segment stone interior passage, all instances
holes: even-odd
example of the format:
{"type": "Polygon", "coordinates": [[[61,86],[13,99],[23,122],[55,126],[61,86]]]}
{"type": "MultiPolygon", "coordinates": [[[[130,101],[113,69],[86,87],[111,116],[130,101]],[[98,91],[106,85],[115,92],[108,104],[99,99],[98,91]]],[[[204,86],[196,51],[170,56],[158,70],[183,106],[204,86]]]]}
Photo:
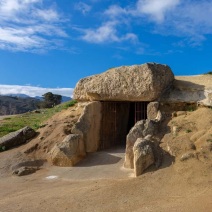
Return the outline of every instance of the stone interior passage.
{"type": "Polygon", "coordinates": [[[147,106],[148,102],[101,102],[102,104],[102,116],[100,134],[100,150],[107,149],[113,147],[122,145],[126,145],[126,137],[131,128],[134,126],[137,121],[148,118],[147,117],[147,106]]]}

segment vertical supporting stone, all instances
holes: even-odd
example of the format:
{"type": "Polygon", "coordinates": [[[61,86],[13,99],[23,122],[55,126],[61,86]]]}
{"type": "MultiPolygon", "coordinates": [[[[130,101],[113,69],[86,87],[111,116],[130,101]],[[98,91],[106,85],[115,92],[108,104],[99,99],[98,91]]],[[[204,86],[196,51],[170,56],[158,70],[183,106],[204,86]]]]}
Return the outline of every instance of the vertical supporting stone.
{"type": "Polygon", "coordinates": [[[73,134],[78,134],[82,135],[85,146],[85,151],[89,153],[90,152],[95,152],[98,150],[100,141],[100,133],[101,113],[101,103],[97,101],[89,103],[88,104],[84,109],[84,110],[77,123],[73,126],[72,131],[73,134]]]}

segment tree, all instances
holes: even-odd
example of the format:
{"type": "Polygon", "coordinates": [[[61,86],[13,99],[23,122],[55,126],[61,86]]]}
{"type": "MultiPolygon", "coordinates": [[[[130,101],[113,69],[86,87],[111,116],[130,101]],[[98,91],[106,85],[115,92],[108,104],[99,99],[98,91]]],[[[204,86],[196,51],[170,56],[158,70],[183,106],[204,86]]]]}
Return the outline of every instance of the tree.
{"type": "Polygon", "coordinates": [[[55,106],[61,103],[62,97],[63,96],[56,94],[51,93],[53,92],[48,92],[42,95],[42,96],[44,100],[44,101],[41,102],[40,105],[41,108],[50,108],[55,106]]]}

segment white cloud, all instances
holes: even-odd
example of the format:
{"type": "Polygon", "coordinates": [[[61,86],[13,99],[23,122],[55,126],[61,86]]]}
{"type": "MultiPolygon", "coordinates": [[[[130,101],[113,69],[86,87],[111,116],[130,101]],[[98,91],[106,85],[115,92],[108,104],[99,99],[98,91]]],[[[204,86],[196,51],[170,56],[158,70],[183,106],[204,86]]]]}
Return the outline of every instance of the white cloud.
{"type": "Polygon", "coordinates": [[[51,8],[52,9],[45,9],[41,10],[39,9],[35,11],[35,15],[40,18],[46,21],[52,21],[50,22],[54,21],[58,21],[60,17],[59,16],[59,15],[55,10],[51,8]]]}
{"type": "Polygon", "coordinates": [[[179,6],[180,0],[139,0],[137,3],[136,7],[136,11],[137,15],[142,14],[148,15],[152,18],[158,22],[162,22],[163,21],[166,14],[166,13],[175,8],[178,4],[179,6]]]}
{"type": "MultiPolygon", "coordinates": [[[[89,41],[93,41],[92,37],[97,38],[96,35],[98,35],[102,40],[102,42],[106,40],[117,41],[124,41],[123,36],[120,36],[120,32],[118,26],[123,26],[127,29],[134,29],[129,27],[134,21],[138,27],[140,25],[140,31],[146,26],[148,25],[150,30],[149,33],[161,34],[167,36],[171,35],[174,36],[181,37],[187,45],[200,45],[205,40],[207,35],[212,35],[212,20],[211,16],[212,12],[212,1],[204,0],[199,1],[185,0],[137,0],[136,3],[122,7],[118,5],[111,5],[104,13],[104,20],[103,25],[96,29],[90,29],[86,31],[86,37],[82,38],[90,38],[85,40],[89,41]],[[112,22],[120,24],[110,26],[104,24],[110,22],[112,22]],[[104,38],[109,38],[107,39],[102,39],[104,38]]],[[[138,36],[133,32],[128,32],[136,37],[138,36]]]]}
{"type": "Polygon", "coordinates": [[[46,88],[31,86],[12,85],[0,85],[0,95],[18,94],[25,94],[32,97],[38,96],[42,96],[44,93],[51,92],[55,94],[57,94],[65,96],[72,97],[73,95],[73,88],[46,88]]]}
{"type": "Polygon", "coordinates": [[[19,19],[18,15],[19,16],[24,15],[22,14],[27,13],[32,10],[34,5],[40,3],[42,3],[42,0],[1,0],[0,5],[0,16],[1,20],[8,20],[8,18],[13,18],[13,21],[18,21],[19,19]]]}
{"type": "Polygon", "coordinates": [[[82,39],[88,42],[95,43],[115,42],[129,41],[136,42],[138,41],[138,39],[136,35],[132,33],[128,33],[123,35],[119,35],[118,33],[117,26],[119,23],[115,21],[110,21],[103,23],[99,28],[95,29],[89,29],[83,30],[84,34],[82,37],[82,39]]]}
{"type": "Polygon", "coordinates": [[[90,13],[91,8],[92,10],[91,6],[83,2],[78,2],[80,3],[75,4],[75,9],[79,11],[84,15],[88,13],[89,11],[90,13]]]}
{"type": "Polygon", "coordinates": [[[184,38],[184,43],[191,46],[200,45],[205,40],[207,35],[212,34],[212,21],[211,17],[212,11],[212,2],[204,0],[200,1],[194,1],[188,0],[186,1],[181,1],[181,3],[169,13],[168,12],[166,16],[166,20],[158,25],[156,21],[155,30],[156,33],[160,33],[164,35],[172,35],[184,38]]]}
{"type": "Polygon", "coordinates": [[[114,18],[120,17],[121,15],[128,14],[128,13],[127,9],[123,8],[118,5],[112,5],[103,13],[109,18],[113,19],[114,18]]]}
{"type": "Polygon", "coordinates": [[[61,41],[63,38],[68,36],[64,30],[61,26],[63,22],[63,18],[56,9],[55,6],[49,5],[48,7],[44,7],[43,0],[1,0],[0,3],[0,49],[5,49],[15,51],[23,51],[36,52],[43,51],[51,49],[59,48],[58,43],[61,45],[61,41]],[[55,40],[61,40],[59,42],[55,42],[55,40]]]}
{"type": "Polygon", "coordinates": [[[101,24],[103,25],[96,29],[90,29],[84,30],[85,35],[81,37],[83,38],[83,40],[93,43],[102,43],[106,41],[113,41],[118,42],[119,40],[119,39],[116,34],[117,34],[116,25],[116,23],[114,22],[107,22],[103,24],[101,24]]]}

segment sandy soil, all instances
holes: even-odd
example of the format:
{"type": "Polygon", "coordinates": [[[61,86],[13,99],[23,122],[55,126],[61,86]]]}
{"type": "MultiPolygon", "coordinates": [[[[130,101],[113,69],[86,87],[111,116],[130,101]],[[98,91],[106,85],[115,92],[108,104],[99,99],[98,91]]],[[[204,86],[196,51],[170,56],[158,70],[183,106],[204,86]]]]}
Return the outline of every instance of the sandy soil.
{"type": "Polygon", "coordinates": [[[63,138],[69,130],[71,121],[79,115],[77,108],[73,108],[56,115],[47,122],[47,126],[41,129],[39,137],[24,145],[6,152],[0,153],[0,212],[18,211],[20,212],[37,211],[93,211],[113,211],[164,212],[168,211],[193,212],[210,212],[212,207],[212,141],[212,110],[208,108],[201,108],[192,112],[177,112],[175,116],[161,126],[161,131],[165,132],[161,145],[164,150],[164,156],[162,165],[158,170],[153,166],[148,169],[144,174],[134,179],[132,170],[123,169],[124,152],[124,148],[118,148],[91,154],[84,160],[75,167],[64,168],[51,166],[46,162],[41,163],[41,169],[32,175],[18,177],[11,174],[14,166],[22,161],[32,159],[45,159],[50,147],[63,138]],[[180,160],[182,155],[188,152],[193,152],[195,156],[184,161],[180,160]],[[173,126],[177,126],[177,131],[174,135],[173,126]],[[26,150],[31,150],[33,151],[26,154],[26,150]]]}
{"type": "Polygon", "coordinates": [[[187,164],[185,169],[174,165],[168,167],[164,166],[158,170],[150,169],[143,175],[138,178],[133,178],[130,170],[124,170],[120,161],[111,165],[111,161],[106,164],[106,160],[112,160],[105,158],[105,153],[103,153],[104,159],[104,165],[99,166],[88,160],[85,164],[91,164],[80,171],[80,167],[85,163],[82,163],[81,166],[73,168],[64,168],[48,167],[32,175],[21,177],[11,176],[1,178],[0,185],[0,211],[18,211],[22,212],[35,211],[125,211],[185,211],[197,212],[202,211],[209,212],[212,207],[212,176],[207,171],[203,173],[200,168],[201,164],[195,165],[196,168],[192,169],[191,164],[187,164]],[[57,178],[49,179],[49,176],[57,176],[57,178]],[[81,172],[84,175],[80,176],[81,172]]]}

